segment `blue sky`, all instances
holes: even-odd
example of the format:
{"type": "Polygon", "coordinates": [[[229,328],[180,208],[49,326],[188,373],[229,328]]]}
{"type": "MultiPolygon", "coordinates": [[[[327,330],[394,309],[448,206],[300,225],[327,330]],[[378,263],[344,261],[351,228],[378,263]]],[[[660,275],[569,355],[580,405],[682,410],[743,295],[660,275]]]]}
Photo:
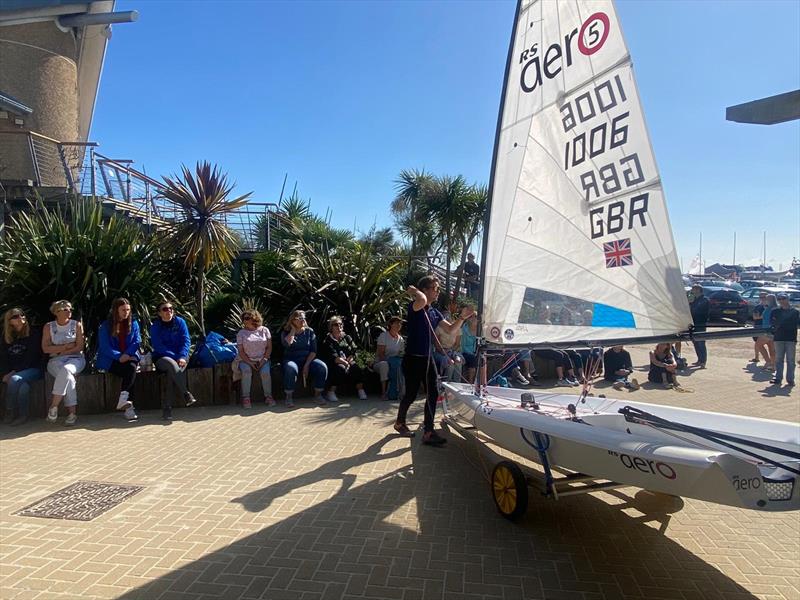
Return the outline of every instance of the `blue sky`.
{"type": "MultiPolygon", "coordinates": [[[[469,181],[488,182],[502,77],[515,4],[511,1],[285,2],[242,2],[118,0],[116,10],[139,10],[138,22],[116,26],[108,50],[91,134],[102,152],[118,158],[132,158],[152,176],[176,172],[180,164],[207,159],[220,164],[238,183],[237,191],[253,191],[256,201],[277,201],[285,172],[319,215],[330,208],[332,225],[366,231],[373,224],[392,225],[388,207],[394,195],[393,181],[403,168],[424,168],[438,174],[463,174],[469,181]]],[[[800,88],[800,3],[796,0],[762,1],[621,0],[617,8],[635,66],[642,101],[665,188],[678,249],[685,268],[698,251],[701,231],[706,262],[733,260],[733,233],[737,233],[736,262],[759,262],[765,230],[768,262],[777,268],[800,254],[800,122],[761,126],[725,122],[726,106],[800,88]]]]}

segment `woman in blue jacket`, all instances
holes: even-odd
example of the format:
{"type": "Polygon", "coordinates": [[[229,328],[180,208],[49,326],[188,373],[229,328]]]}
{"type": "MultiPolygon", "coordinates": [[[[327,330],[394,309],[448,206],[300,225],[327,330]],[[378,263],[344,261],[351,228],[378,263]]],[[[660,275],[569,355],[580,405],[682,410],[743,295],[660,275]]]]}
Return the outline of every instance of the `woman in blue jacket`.
{"type": "Polygon", "coordinates": [[[138,418],[133,405],[134,384],[139,360],[139,349],[141,342],[140,328],[137,321],[132,318],[132,312],[130,302],[124,298],[117,298],[112,301],[111,311],[108,319],[101,324],[98,334],[98,350],[96,358],[96,366],[99,370],[106,371],[122,379],[121,389],[116,410],[124,410],[126,418],[130,421],[134,421],[138,418]]]}
{"type": "MultiPolygon", "coordinates": [[[[187,406],[194,404],[196,400],[188,390],[186,374],[185,370],[187,366],[191,342],[188,327],[184,319],[176,315],[173,304],[168,301],[163,301],[158,306],[158,318],[153,321],[150,328],[153,364],[158,371],[165,372],[181,392],[187,406]]],[[[168,393],[162,397],[162,419],[167,420],[172,420],[172,410],[171,397],[168,393]]]]}

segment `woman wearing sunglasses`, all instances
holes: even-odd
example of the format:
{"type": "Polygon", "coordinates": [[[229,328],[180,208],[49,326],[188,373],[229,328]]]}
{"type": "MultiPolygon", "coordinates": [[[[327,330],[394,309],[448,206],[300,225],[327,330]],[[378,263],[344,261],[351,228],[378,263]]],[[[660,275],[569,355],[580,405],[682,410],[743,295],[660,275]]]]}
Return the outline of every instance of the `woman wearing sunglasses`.
{"type": "MultiPolygon", "coordinates": [[[[158,317],[152,322],[150,330],[153,363],[157,371],[165,372],[181,393],[188,407],[197,401],[188,389],[186,371],[191,343],[188,327],[184,319],[176,315],[172,301],[163,301],[158,306],[158,317]]],[[[170,394],[164,394],[161,400],[162,408],[162,420],[172,420],[172,399],[170,394]]]]}
{"type": "Polygon", "coordinates": [[[251,408],[251,390],[253,373],[258,373],[261,379],[264,399],[267,406],[274,406],[275,402],[272,396],[270,355],[272,350],[271,335],[269,329],[263,325],[263,318],[257,310],[249,309],[242,312],[241,317],[243,325],[236,338],[238,350],[238,365],[241,372],[241,384],[242,408],[251,408]]]}
{"type": "Polygon", "coordinates": [[[6,385],[6,409],[4,423],[15,426],[27,422],[29,415],[30,382],[41,379],[43,375],[42,364],[41,332],[31,327],[22,308],[13,308],[5,312],[3,319],[3,335],[0,341],[0,381],[6,385]]]}
{"type": "Polygon", "coordinates": [[[327,367],[324,362],[317,358],[317,342],[315,333],[307,324],[305,312],[301,310],[295,310],[289,316],[283,328],[281,339],[284,349],[283,376],[284,388],[287,406],[293,406],[293,395],[299,373],[302,373],[304,383],[310,373],[313,380],[315,400],[320,406],[327,403],[322,395],[327,377],[327,367]]]}
{"type": "Polygon", "coordinates": [[[50,310],[56,319],[45,325],[42,338],[42,351],[50,356],[46,369],[55,379],[52,391],[52,398],[47,417],[48,422],[56,422],[58,415],[58,407],[62,400],[68,412],[64,425],[73,425],[77,420],[76,410],[77,404],[76,375],[85,368],[86,362],[83,354],[85,342],[82,323],[72,318],[72,304],[67,300],[58,300],[51,305],[50,310]]]}

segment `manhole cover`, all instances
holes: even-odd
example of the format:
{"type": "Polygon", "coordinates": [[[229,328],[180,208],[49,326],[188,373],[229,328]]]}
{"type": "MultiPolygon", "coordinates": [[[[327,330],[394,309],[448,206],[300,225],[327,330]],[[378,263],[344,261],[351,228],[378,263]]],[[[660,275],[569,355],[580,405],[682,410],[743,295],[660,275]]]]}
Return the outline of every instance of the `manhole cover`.
{"type": "Polygon", "coordinates": [[[90,521],[142,490],[143,486],[113,484],[87,481],[79,481],[40,500],[22,509],[15,514],[23,516],[29,516],[46,518],[90,521]]]}

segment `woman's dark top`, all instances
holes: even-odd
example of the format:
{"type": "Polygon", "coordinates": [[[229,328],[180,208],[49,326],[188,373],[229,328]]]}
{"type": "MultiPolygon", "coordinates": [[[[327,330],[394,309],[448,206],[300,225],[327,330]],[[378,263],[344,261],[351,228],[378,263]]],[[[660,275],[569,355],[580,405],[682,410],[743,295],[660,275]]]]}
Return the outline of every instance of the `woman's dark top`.
{"type": "MultiPolygon", "coordinates": [[[[657,383],[662,383],[662,374],[667,373],[669,378],[671,375],[665,367],[654,365],[651,360],[649,369],[648,378],[649,381],[657,383]]],[[[673,358],[670,350],[668,350],[665,356],[654,353],[656,361],[666,364],[673,364],[673,358]]]]}
{"type": "Polygon", "coordinates": [[[345,335],[338,341],[329,333],[324,340],[321,354],[324,361],[332,368],[335,364],[335,358],[343,358],[354,357],[358,348],[350,335],[345,335]]]}
{"type": "Polygon", "coordinates": [[[315,332],[311,328],[307,328],[295,335],[291,346],[287,342],[288,332],[282,330],[281,335],[282,346],[286,349],[284,353],[286,360],[297,362],[306,360],[309,354],[317,352],[317,344],[315,332]]]}
{"type": "Polygon", "coordinates": [[[42,367],[43,359],[41,335],[41,330],[37,328],[31,328],[28,336],[14,339],[10,344],[6,344],[4,339],[0,335],[0,377],[1,377],[12,371],[18,372],[26,369],[42,367]]]}

